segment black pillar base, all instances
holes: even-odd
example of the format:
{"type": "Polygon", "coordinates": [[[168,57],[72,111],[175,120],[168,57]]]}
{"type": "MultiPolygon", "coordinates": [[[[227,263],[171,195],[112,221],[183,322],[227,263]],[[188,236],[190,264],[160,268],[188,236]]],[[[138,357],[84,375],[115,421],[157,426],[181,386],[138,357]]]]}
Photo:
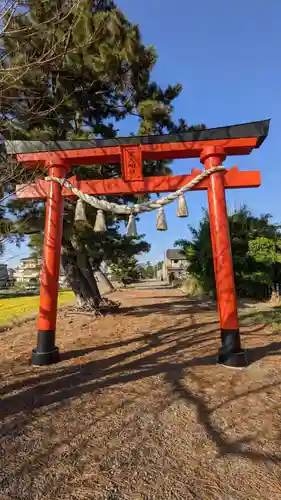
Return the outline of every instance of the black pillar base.
{"type": "Polygon", "coordinates": [[[42,353],[37,351],[37,349],[33,349],[32,351],[32,355],[31,364],[35,366],[43,366],[53,364],[59,362],[59,350],[56,346],[54,350],[50,352],[46,352],[42,353]]]}
{"type": "Polygon", "coordinates": [[[31,361],[32,365],[37,366],[43,366],[48,365],[59,362],[59,349],[55,345],[55,330],[39,330],[37,340],[37,346],[32,352],[32,357],[31,361]]]}
{"type": "Polygon", "coordinates": [[[240,337],[240,333],[238,329],[232,330],[227,330],[221,329],[221,339],[222,345],[218,353],[218,362],[223,365],[235,368],[242,368],[248,366],[246,351],[241,348],[240,337]]]}

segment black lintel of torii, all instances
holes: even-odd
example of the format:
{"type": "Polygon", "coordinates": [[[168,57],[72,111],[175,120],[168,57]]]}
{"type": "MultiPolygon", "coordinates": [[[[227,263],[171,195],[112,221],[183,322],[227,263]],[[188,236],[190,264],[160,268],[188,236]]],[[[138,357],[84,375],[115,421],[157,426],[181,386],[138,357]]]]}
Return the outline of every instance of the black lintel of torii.
{"type": "Polygon", "coordinates": [[[189,142],[236,139],[254,137],[258,139],[256,147],[258,148],[268,135],[270,120],[266,120],[209,129],[193,130],[185,133],[158,135],[121,137],[106,139],[99,139],[70,141],[10,140],[4,140],[1,146],[2,154],[12,155],[28,153],[53,152],[57,151],[76,150],[99,148],[107,148],[125,145],[146,145],[189,142]]]}

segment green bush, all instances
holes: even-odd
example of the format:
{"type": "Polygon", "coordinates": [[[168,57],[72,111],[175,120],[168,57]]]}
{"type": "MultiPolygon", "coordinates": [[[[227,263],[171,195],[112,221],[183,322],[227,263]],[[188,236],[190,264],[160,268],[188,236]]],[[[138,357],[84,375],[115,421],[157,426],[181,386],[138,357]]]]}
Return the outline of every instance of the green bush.
{"type": "Polygon", "coordinates": [[[192,296],[197,297],[204,295],[204,291],[203,288],[199,282],[196,277],[195,277],[189,276],[191,277],[188,277],[182,282],[181,287],[182,291],[188,296],[192,296]]]}
{"type": "MultiPolygon", "coordinates": [[[[231,240],[233,263],[236,287],[238,296],[259,299],[267,299],[269,286],[274,283],[281,283],[281,232],[278,225],[271,222],[271,217],[268,213],[257,217],[251,214],[248,207],[244,206],[228,216],[229,227],[231,240]]],[[[216,295],[216,289],[210,231],[210,223],[208,213],[205,211],[197,229],[190,227],[192,240],[179,240],[174,244],[185,252],[189,264],[188,271],[201,286],[205,293],[216,295]]],[[[193,290],[193,285],[188,285],[189,289],[193,290]]]]}

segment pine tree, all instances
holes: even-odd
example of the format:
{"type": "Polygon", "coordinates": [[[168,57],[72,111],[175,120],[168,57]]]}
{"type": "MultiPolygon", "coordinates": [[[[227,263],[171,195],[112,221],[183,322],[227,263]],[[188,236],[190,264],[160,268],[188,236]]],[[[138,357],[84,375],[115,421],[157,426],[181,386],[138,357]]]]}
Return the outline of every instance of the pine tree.
{"type": "MultiPolygon", "coordinates": [[[[173,101],[181,93],[181,85],[168,86],[165,90],[150,80],[150,73],[156,61],[155,49],[142,43],[139,27],[130,23],[112,1],[82,0],[76,2],[57,0],[27,0],[21,8],[5,15],[6,26],[1,35],[1,52],[0,81],[1,103],[0,126],[4,137],[11,139],[67,140],[116,137],[118,130],[118,122],[130,115],[136,115],[139,119],[139,134],[158,134],[183,131],[189,129],[183,119],[177,125],[172,121],[173,101]]],[[[91,207],[87,207],[89,223],[78,226],[74,224],[75,202],[67,199],[65,205],[62,260],[69,281],[81,304],[91,307],[98,307],[100,296],[92,270],[108,255],[106,248],[111,248],[110,254],[117,257],[120,246],[127,255],[142,250],[147,244],[120,236],[120,222],[108,214],[107,219],[108,232],[102,237],[92,232],[96,213],[91,207]]],[[[19,222],[26,222],[27,232],[42,230],[44,210],[43,203],[25,203],[13,200],[9,205],[10,211],[17,215],[19,222]]],[[[86,167],[82,165],[73,170],[82,178],[93,179],[120,176],[120,165],[113,165],[86,167]]],[[[147,162],[144,166],[145,175],[162,175],[169,171],[167,162],[147,162]]],[[[134,202],[134,197],[111,197],[111,201],[134,202]]],[[[6,192],[14,189],[15,182],[12,178],[5,186],[6,192]]],[[[25,172],[25,182],[35,174],[25,172]]],[[[36,176],[43,176],[44,172],[35,172],[36,176]]]]}

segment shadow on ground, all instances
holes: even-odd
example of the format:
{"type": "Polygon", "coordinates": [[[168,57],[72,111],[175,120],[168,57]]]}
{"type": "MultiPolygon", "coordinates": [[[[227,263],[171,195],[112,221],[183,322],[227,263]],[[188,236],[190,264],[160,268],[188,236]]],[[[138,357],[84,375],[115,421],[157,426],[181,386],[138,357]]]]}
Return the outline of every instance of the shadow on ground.
{"type": "MultiPolygon", "coordinates": [[[[52,411],[53,405],[62,405],[72,398],[78,398],[85,394],[93,394],[109,388],[152,377],[162,377],[166,385],[168,398],[175,396],[185,401],[189,407],[195,408],[198,421],[204,428],[209,437],[216,445],[219,455],[236,455],[256,461],[272,460],[280,462],[281,457],[247,449],[250,439],[244,437],[235,441],[230,440],[214,423],[213,414],[216,410],[244,396],[274,387],[280,383],[267,384],[252,391],[247,390],[241,394],[231,397],[214,407],[210,408],[199,390],[195,391],[185,384],[187,374],[190,382],[195,380],[200,390],[200,380],[191,368],[197,366],[213,365],[217,364],[216,351],[206,355],[206,350],[213,349],[214,340],[218,339],[218,326],[216,321],[204,322],[182,326],[180,321],[172,327],[160,329],[151,334],[145,332],[123,340],[104,345],[75,350],[62,354],[62,362],[102,351],[105,357],[101,359],[85,361],[72,365],[52,367],[50,371],[27,378],[21,381],[8,384],[1,390],[2,401],[0,415],[3,419],[18,415],[21,420],[25,414],[26,423],[34,411],[43,408],[52,411]],[[106,352],[120,347],[124,348],[124,352],[108,356],[106,352]],[[193,348],[200,352],[198,356],[186,360],[193,348]]],[[[259,360],[270,354],[281,355],[281,342],[272,342],[263,347],[248,349],[249,363],[259,360]]],[[[179,305],[184,312],[200,312],[204,310],[210,310],[209,306],[183,299],[173,302],[171,308],[179,305]]],[[[140,307],[140,315],[154,312],[161,307],[167,307],[166,304],[156,304],[140,307]]],[[[247,332],[247,336],[259,341],[263,326],[257,325],[247,332]]],[[[15,424],[14,419],[12,424],[3,424],[2,436],[8,435],[15,424]]],[[[128,314],[133,309],[127,308],[128,314]]],[[[24,424],[20,427],[22,432],[24,424]]]]}
{"type": "MultiPolygon", "coordinates": [[[[27,410],[32,410],[68,400],[70,398],[116,385],[159,375],[164,375],[168,381],[171,373],[180,375],[186,369],[193,366],[217,365],[217,356],[215,351],[209,355],[198,356],[186,361],[176,361],[190,349],[194,347],[205,350],[208,344],[212,345],[213,341],[218,338],[218,329],[216,321],[206,323],[200,323],[182,327],[178,324],[174,327],[166,329],[161,329],[151,334],[138,335],[131,338],[104,345],[74,350],[61,354],[61,362],[82,357],[98,351],[109,351],[116,348],[124,347],[129,349],[121,353],[101,359],[64,367],[58,364],[54,371],[26,379],[22,381],[6,385],[0,392],[1,396],[6,396],[1,406],[0,415],[4,417],[27,410]],[[142,345],[131,350],[129,345],[137,343],[142,345]],[[204,327],[208,327],[207,331],[197,332],[204,327]],[[155,347],[162,350],[155,351],[155,347]]],[[[247,349],[250,364],[270,354],[281,355],[281,342],[273,342],[263,347],[247,349]]],[[[259,339],[258,333],[262,327],[258,326],[250,331],[247,335],[259,339]]]]}
{"type": "MultiPolygon", "coordinates": [[[[216,304],[211,301],[204,300],[200,301],[193,299],[184,297],[180,297],[175,300],[171,300],[167,302],[160,302],[151,303],[143,305],[139,305],[127,307],[121,307],[117,310],[116,314],[132,315],[136,317],[141,317],[146,316],[152,314],[163,313],[176,316],[179,315],[194,314],[202,312],[212,311],[216,311],[216,304]]],[[[154,298],[159,300],[159,296],[154,298]]],[[[154,299],[151,296],[150,299],[154,299]]]]}
{"type": "MultiPolygon", "coordinates": [[[[162,329],[151,335],[144,335],[136,340],[144,344],[134,349],[130,349],[125,352],[98,360],[72,366],[60,367],[54,371],[33,377],[4,387],[1,395],[6,396],[2,403],[0,414],[2,418],[25,412],[27,417],[36,409],[49,407],[56,404],[63,404],[71,398],[76,398],[87,393],[94,393],[109,387],[147,378],[162,375],[167,385],[167,389],[170,394],[176,394],[190,406],[195,407],[199,422],[203,425],[209,436],[216,443],[219,454],[234,454],[250,458],[254,460],[281,460],[281,457],[271,456],[261,453],[245,450],[246,438],[231,443],[216,427],[212,422],[212,414],[217,408],[230,403],[246,394],[253,393],[248,391],[225,401],[215,408],[210,409],[202,397],[186,386],[183,380],[189,367],[216,364],[216,354],[201,356],[185,361],[177,361],[177,357],[186,350],[194,346],[202,346],[211,342],[217,335],[217,328],[201,333],[195,332],[204,325],[200,324],[182,328],[178,326],[170,330],[162,329]],[[162,347],[161,351],[153,352],[155,346],[162,347]]],[[[123,346],[128,346],[137,339],[133,338],[119,342],[93,348],[88,348],[70,352],[62,356],[64,360],[70,357],[78,357],[89,354],[97,350],[105,350],[123,346]]],[[[270,351],[280,354],[281,343],[272,343],[264,347],[249,350],[249,358],[255,361],[264,357],[270,351]]],[[[277,384],[269,384],[252,392],[263,391],[277,384]]],[[[2,429],[2,435],[10,432],[9,424],[2,429]]],[[[258,334],[260,327],[249,332],[252,337],[258,334]]],[[[196,378],[194,373],[188,372],[189,379],[196,378]]]]}

